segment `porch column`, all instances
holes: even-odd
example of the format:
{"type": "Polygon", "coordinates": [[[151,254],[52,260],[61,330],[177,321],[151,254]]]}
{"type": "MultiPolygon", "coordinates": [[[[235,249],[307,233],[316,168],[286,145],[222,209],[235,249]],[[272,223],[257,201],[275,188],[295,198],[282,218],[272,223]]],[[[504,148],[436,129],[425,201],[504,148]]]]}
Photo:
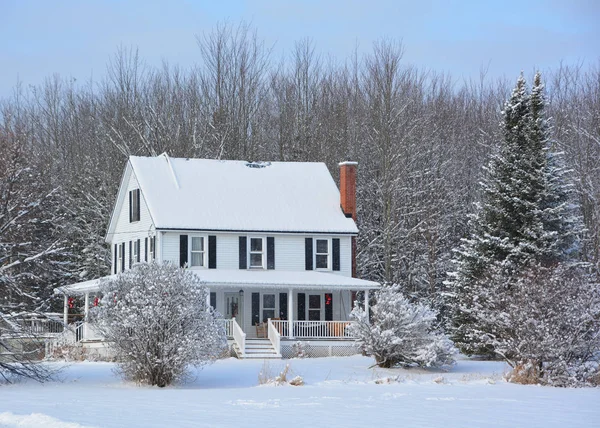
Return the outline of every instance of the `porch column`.
{"type": "Polygon", "coordinates": [[[294,311],[293,302],[294,302],[293,295],[293,289],[290,288],[288,291],[288,338],[292,339],[294,338],[293,331],[293,315],[294,311]]]}
{"type": "Polygon", "coordinates": [[[89,305],[89,292],[85,292],[84,307],[84,324],[83,337],[87,339],[88,335],[88,325],[89,305]]]}
{"type": "Polygon", "coordinates": [[[367,321],[369,321],[369,291],[368,289],[364,291],[365,304],[364,302],[365,312],[367,317],[367,321]]]}
{"type": "Polygon", "coordinates": [[[87,323],[88,320],[89,310],[89,292],[87,292],[85,293],[84,308],[84,319],[87,323]]]}
{"type": "Polygon", "coordinates": [[[63,317],[63,322],[65,326],[65,329],[68,322],[68,295],[66,294],[64,294],[64,301],[63,312],[64,310],[63,317]]]}
{"type": "Polygon", "coordinates": [[[209,311],[211,306],[210,295],[210,289],[207,289],[206,304],[206,308],[207,312],[209,311]]]}

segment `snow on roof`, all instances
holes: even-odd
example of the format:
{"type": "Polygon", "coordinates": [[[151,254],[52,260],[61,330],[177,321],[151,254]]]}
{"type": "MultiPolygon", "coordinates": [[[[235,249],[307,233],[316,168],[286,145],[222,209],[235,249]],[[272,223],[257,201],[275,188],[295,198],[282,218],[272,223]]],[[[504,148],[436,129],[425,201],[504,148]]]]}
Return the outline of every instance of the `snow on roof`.
{"type": "MultiPolygon", "coordinates": [[[[232,270],[202,269],[200,270],[190,270],[195,274],[209,287],[229,287],[241,288],[246,287],[278,289],[292,288],[330,290],[341,289],[358,290],[377,289],[381,286],[376,282],[359,279],[326,272],[310,271],[287,271],[265,270],[232,270]]],[[[116,274],[106,277],[61,287],[54,290],[54,294],[78,295],[98,291],[100,282],[106,278],[115,278],[116,274]]]]}
{"type": "Polygon", "coordinates": [[[290,162],[256,162],[174,158],[162,155],[155,157],[137,157],[132,155],[129,159],[157,229],[183,229],[249,231],[343,233],[357,234],[358,230],[353,220],[345,216],[340,207],[339,191],[324,163],[290,162]]]}
{"type": "Polygon", "coordinates": [[[200,270],[191,270],[208,286],[226,286],[268,288],[275,288],[279,289],[290,287],[294,288],[343,289],[360,290],[377,289],[381,286],[376,282],[359,279],[326,272],[312,271],[293,271],[261,270],[231,270],[204,269],[200,270]]]}

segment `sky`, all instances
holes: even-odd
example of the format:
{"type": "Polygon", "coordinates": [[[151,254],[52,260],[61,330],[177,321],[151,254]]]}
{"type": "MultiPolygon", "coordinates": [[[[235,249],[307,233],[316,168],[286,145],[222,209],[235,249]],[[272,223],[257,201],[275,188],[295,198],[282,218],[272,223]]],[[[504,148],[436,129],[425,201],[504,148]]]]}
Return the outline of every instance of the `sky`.
{"type": "Polygon", "coordinates": [[[560,63],[581,64],[585,67],[600,67],[600,0],[445,0],[344,0],[204,0],[135,1],[99,0],[50,1],[0,0],[0,97],[10,96],[17,82],[27,85],[39,85],[48,77],[57,74],[82,82],[101,79],[105,74],[107,62],[120,46],[138,48],[140,56],[149,66],[159,66],[164,60],[187,69],[200,61],[196,37],[212,30],[218,23],[227,22],[234,24],[245,21],[256,30],[260,39],[273,48],[273,59],[286,58],[298,40],[309,38],[315,43],[317,52],[344,62],[357,48],[360,54],[369,53],[374,42],[383,39],[401,40],[404,47],[404,62],[421,68],[450,73],[456,79],[478,78],[481,68],[488,68],[488,77],[505,77],[514,80],[522,69],[527,73],[537,69],[556,68],[560,63]]]}

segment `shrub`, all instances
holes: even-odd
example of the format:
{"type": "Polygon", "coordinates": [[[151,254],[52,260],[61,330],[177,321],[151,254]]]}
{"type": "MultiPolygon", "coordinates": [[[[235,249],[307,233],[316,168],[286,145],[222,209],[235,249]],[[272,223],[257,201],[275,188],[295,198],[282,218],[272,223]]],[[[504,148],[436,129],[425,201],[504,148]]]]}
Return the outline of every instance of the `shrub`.
{"type": "Polygon", "coordinates": [[[423,367],[437,367],[454,364],[454,357],[457,352],[452,342],[440,330],[435,327],[436,319],[436,313],[426,305],[418,303],[412,303],[401,294],[398,286],[390,286],[382,289],[375,294],[376,304],[371,307],[371,320],[367,319],[367,315],[364,310],[356,306],[351,315],[357,322],[349,327],[350,333],[358,337],[366,354],[373,355],[380,367],[406,366],[417,365],[423,367]]]}
{"type": "Polygon", "coordinates": [[[226,346],[225,326],[217,320],[213,311],[207,303],[208,290],[196,275],[171,264],[150,263],[138,265],[101,285],[103,296],[99,306],[92,311],[92,315],[97,321],[100,332],[111,345],[118,361],[118,367],[124,377],[135,382],[163,387],[181,379],[186,372],[186,366],[191,365],[198,367],[217,358],[226,346]]]}

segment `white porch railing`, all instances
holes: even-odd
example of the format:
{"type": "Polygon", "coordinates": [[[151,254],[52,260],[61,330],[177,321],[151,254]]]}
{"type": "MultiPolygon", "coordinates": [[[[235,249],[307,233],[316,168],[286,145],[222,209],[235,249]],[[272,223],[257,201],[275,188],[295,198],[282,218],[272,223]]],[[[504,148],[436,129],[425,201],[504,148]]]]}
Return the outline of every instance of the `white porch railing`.
{"type": "Polygon", "coordinates": [[[241,354],[242,359],[245,355],[245,349],[246,333],[244,333],[242,329],[235,319],[236,318],[232,318],[233,334],[233,338],[241,354]]]}
{"type": "Polygon", "coordinates": [[[289,321],[281,320],[272,320],[273,328],[282,336],[287,337],[292,337],[302,339],[306,338],[317,339],[347,339],[354,338],[349,334],[348,328],[354,321],[292,321],[292,335],[290,336],[289,321]]]}
{"type": "Polygon", "coordinates": [[[271,343],[277,354],[281,354],[281,350],[280,341],[281,336],[280,333],[273,323],[271,319],[269,318],[267,323],[268,329],[268,337],[271,342],[271,343]]]}
{"type": "Polygon", "coordinates": [[[231,319],[223,319],[224,325],[225,325],[226,335],[228,339],[234,338],[233,337],[234,325],[233,327],[234,322],[235,322],[233,318],[231,319]]]}

